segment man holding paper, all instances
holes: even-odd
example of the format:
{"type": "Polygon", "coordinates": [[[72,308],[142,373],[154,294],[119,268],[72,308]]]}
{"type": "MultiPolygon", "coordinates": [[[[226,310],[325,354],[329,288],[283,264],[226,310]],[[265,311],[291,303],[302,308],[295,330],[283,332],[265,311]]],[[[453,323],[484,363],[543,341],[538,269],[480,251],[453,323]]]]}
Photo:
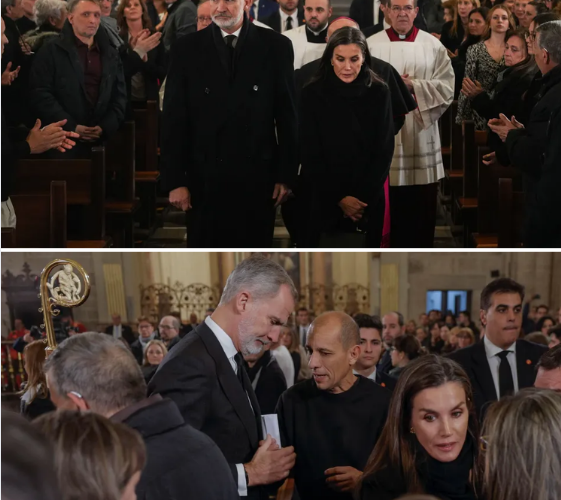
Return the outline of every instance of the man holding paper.
{"type": "Polygon", "coordinates": [[[358,324],[344,312],[329,312],[321,315],[313,322],[309,330],[306,348],[310,357],[309,364],[314,378],[295,385],[282,395],[277,408],[282,445],[293,446],[297,456],[293,474],[300,498],[307,500],[353,499],[352,494],[386,421],[391,393],[373,381],[353,373],[353,368],[360,354],[360,337],[358,324]]]}
{"type": "Polygon", "coordinates": [[[282,325],[286,323],[295,306],[297,293],[292,280],[281,266],[260,255],[255,255],[241,262],[229,277],[217,309],[179,343],[164,359],[149,385],[149,393],[158,393],[175,401],[186,421],[212,438],[226,457],[235,479],[240,497],[258,500],[268,499],[266,485],[273,485],[287,477],[295,462],[295,456],[293,447],[282,448],[269,434],[264,440],[261,413],[255,393],[244,366],[243,355],[256,354],[271,342],[277,342],[282,325]]]}

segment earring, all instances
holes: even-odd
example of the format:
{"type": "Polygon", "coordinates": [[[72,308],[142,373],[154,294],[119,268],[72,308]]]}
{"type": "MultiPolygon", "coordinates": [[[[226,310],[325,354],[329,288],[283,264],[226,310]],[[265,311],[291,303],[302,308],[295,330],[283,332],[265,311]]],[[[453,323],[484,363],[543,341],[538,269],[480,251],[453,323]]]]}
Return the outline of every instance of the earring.
{"type": "Polygon", "coordinates": [[[331,62],[331,65],[334,66],[333,62],[331,62]]]}
{"type": "Polygon", "coordinates": [[[413,427],[411,427],[410,432],[411,434],[415,434],[415,431],[413,427]]]}

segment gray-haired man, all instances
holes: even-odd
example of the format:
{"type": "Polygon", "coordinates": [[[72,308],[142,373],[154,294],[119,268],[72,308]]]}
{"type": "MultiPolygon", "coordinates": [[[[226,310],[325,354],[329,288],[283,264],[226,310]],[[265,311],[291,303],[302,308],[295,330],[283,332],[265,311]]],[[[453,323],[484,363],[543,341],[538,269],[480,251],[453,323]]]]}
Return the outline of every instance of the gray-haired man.
{"type": "Polygon", "coordinates": [[[243,261],[229,276],[219,305],[209,318],[197,327],[166,357],[149,385],[149,393],[159,393],[174,400],[187,422],[209,435],[221,449],[230,465],[240,496],[255,499],[269,498],[265,486],[287,478],[296,458],[292,447],[280,449],[270,436],[262,443],[263,436],[260,409],[249,378],[243,367],[243,355],[260,353],[264,345],[278,341],[282,325],[287,322],[297,300],[297,293],[290,278],[284,269],[270,260],[258,255],[243,261]]]}
{"type": "Polygon", "coordinates": [[[85,333],[63,341],[47,360],[44,367],[53,403],[59,408],[95,412],[115,421],[122,422],[140,432],[146,443],[148,461],[136,490],[138,499],[164,500],[184,498],[233,500],[239,498],[227,464],[221,452],[208,436],[186,424],[174,402],[156,395],[146,399],[146,386],[138,364],[126,346],[115,338],[100,333],[85,333]]]}

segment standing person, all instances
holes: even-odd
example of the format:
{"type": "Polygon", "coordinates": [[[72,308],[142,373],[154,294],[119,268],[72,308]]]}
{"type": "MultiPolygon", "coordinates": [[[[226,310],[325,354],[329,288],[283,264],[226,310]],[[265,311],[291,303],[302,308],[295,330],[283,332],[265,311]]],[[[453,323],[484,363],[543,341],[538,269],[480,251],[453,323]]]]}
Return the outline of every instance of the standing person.
{"type": "MultiPolygon", "coordinates": [[[[505,37],[508,30],[516,28],[513,15],[501,4],[492,8],[488,14],[488,30],[482,41],[470,47],[467,52],[464,82],[489,93],[495,87],[498,75],[504,68],[505,37]]],[[[470,101],[465,93],[461,93],[458,100],[458,112],[455,123],[459,124],[467,120],[474,120],[477,130],[487,130],[487,119],[479,115],[473,109],[470,101]]]]}
{"type": "Polygon", "coordinates": [[[163,32],[163,40],[166,51],[170,51],[172,46],[179,38],[188,34],[193,33],[197,30],[197,5],[191,0],[178,0],[173,4],[173,9],[168,10],[168,15],[163,32]]]}
{"type": "Polygon", "coordinates": [[[457,3],[457,15],[453,21],[445,23],[442,29],[442,33],[440,39],[441,43],[444,45],[451,55],[457,56],[462,43],[466,40],[469,34],[469,22],[470,14],[473,10],[481,7],[479,0],[459,0],[457,3]]]}
{"type": "Polygon", "coordinates": [[[390,349],[391,361],[393,368],[389,371],[389,375],[397,379],[398,379],[406,367],[414,360],[421,356],[426,354],[426,352],[417,338],[410,335],[404,335],[397,338],[390,349]]]}
{"type": "Polygon", "coordinates": [[[558,498],[561,487],[561,455],[559,451],[561,444],[561,394],[552,390],[536,389],[526,389],[520,393],[497,403],[492,406],[484,423],[482,444],[485,450],[485,496],[494,500],[542,500],[558,498]]]}
{"type": "Polygon", "coordinates": [[[22,0],[23,15],[16,22],[17,26],[21,34],[23,35],[30,31],[34,30],[37,26],[35,22],[35,18],[33,9],[35,4],[36,0],[22,0]]]}
{"type": "Polygon", "coordinates": [[[415,27],[413,23],[419,12],[414,0],[392,0],[386,10],[391,20],[392,28],[374,35],[367,40],[372,55],[392,64],[400,74],[404,82],[417,99],[418,109],[408,114],[403,127],[396,136],[394,153],[390,174],[391,245],[396,248],[433,246],[436,217],[437,189],[438,182],[444,175],[438,125],[438,120],[452,102],[454,90],[454,73],[446,50],[437,39],[415,27]]]}
{"type": "Polygon", "coordinates": [[[308,358],[304,347],[299,342],[298,338],[293,329],[289,327],[284,327],[281,339],[283,344],[289,351],[293,361],[295,374],[294,383],[311,378],[311,371],[308,365],[308,358]]]}
{"type": "Polygon", "coordinates": [[[263,437],[261,415],[255,394],[243,365],[242,354],[256,354],[267,344],[278,341],[281,327],[288,319],[297,300],[297,292],[291,279],[282,267],[261,255],[254,255],[239,264],[228,278],[219,304],[214,313],[184,339],[181,346],[168,355],[149,385],[149,393],[158,393],[175,401],[186,421],[212,438],[222,451],[230,466],[240,496],[255,500],[268,498],[265,486],[285,479],[294,465],[295,455],[292,447],[278,449],[270,436],[263,437]]]}
{"type": "Polygon", "coordinates": [[[297,329],[299,341],[301,345],[305,347],[307,339],[307,333],[309,329],[311,323],[310,318],[310,314],[307,308],[302,307],[297,310],[296,317],[297,329]]]}
{"type": "Polygon", "coordinates": [[[138,328],[139,336],[134,342],[130,344],[132,352],[139,365],[142,365],[144,357],[144,353],[150,341],[154,339],[156,335],[152,324],[148,317],[143,316],[138,319],[138,328]]]}
{"type": "Polygon", "coordinates": [[[386,425],[369,461],[360,483],[357,497],[363,500],[392,500],[405,493],[424,493],[441,498],[475,500],[481,489],[481,470],[478,462],[479,440],[471,386],[468,377],[459,365],[448,359],[433,355],[428,355],[411,363],[403,373],[393,394],[386,425]]]}
{"type": "Polygon", "coordinates": [[[166,316],[161,319],[159,325],[159,330],[160,336],[169,351],[178,344],[181,340],[180,332],[181,330],[181,324],[178,318],[171,316],[166,316]]]}
{"type": "Polygon", "coordinates": [[[135,336],[130,326],[122,324],[122,319],[120,313],[112,313],[112,325],[105,328],[105,333],[112,336],[117,339],[122,337],[130,346],[135,340],[135,336]]]}
{"type": "Polygon", "coordinates": [[[188,212],[188,247],[271,247],[273,237],[275,208],[287,198],[289,185],[296,179],[298,164],[296,113],[294,99],[293,55],[290,42],[273,30],[257,28],[244,15],[244,0],[211,0],[211,15],[214,21],[211,27],[180,39],[172,51],[169,75],[167,79],[162,128],[162,172],[164,189],[169,192],[171,204],[188,212]],[[193,72],[192,67],[199,67],[200,71],[193,72]],[[185,52],[193,56],[184,58],[185,52]]]}
{"type": "MultiPolygon", "coordinates": [[[[108,336],[90,332],[67,339],[49,356],[45,365],[45,372],[52,394],[52,399],[58,410],[77,410],[86,414],[97,414],[132,428],[142,436],[147,452],[147,463],[136,491],[138,500],[161,499],[179,499],[189,495],[194,498],[224,500],[238,500],[236,488],[226,461],[217,446],[203,433],[186,424],[174,402],[157,396],[146,397],[147,388],[139,366],[127,348],[121,341],[108,336]]],[[[109,497],[76,496],[72,498],[99,498],[105,500],[109,497]]]]}
{"type": "Polygon", "coordinates": [[[353,317],[359,328],[360,342],[361,351],[354,368],[354,373],[370,379],[391,391],[393,391],[397,382],[396,378],[377,369],[377,365],[382,355],[383,349],[382,335],[383,327],[379,319],[375,320],[370,316],[365,314],[359,314],[353,317]]]}
{"type": "Polygon", "coordinates": [[[522,320],[522,305],[524,297],[524,287],[513,280],[506,278],[499,278],[488,284],[481,293],[480,317],[486,333],[483,341],[450,354],[449,357],[460,364],[466,371],[472,383],[478,416],[483,417],[489,403],[498,400],[523,388],[532,386],[535,379],[535,367],[547,347],[538,345],[519,339],[522,320]]]}
{"type": "Polygon", "coordinates": [[[312,324],[307,344],[313,378],[296,385],[283,394],[278,404],[277,411],[283,445],[293,445],[297,456],[294,471],[295,486],[301,498],[308,500],[352,499],[352,493],[386,421],[390,392],[369,380],[352,372],[360,353],[358,326],[350,316],[341,312],[328,312],[319,316],[312,324]]]}
{"type": "Polygon", "coordinates": [[[371,68],[371,57],[363,34],[357,28],[345,27],[335,32],[330,38],[315,79],[303,90],[301,115],[302,175],[308,178],[312,187],[312,205],[308,233],[310,237],[308,247],[324,246],[328,247],[357,246],[353,236],[360,232],[365,233],[363,245],[369,248],[381,247],[385,205],[384,184],[388,175],[394,148],[394,135],[390,94],[389,88],[371,68]],[[338,142],[346,145],[340,154],[320,145],[334,144],[338,142]],[[347,123],[348,127],[334,129],[333,122],[347,123]]]}
{"type": "Polygon", "coordinates": [[[279,0],[279,9],[269,16],[262,19],[262,22],[270,27],[279,33],[285,33],[285,32],[298,27],[304,24],[304,18],[303,11],[298,8],[298,0],[279,0]]]}
{"type": "Polygon", "coordinates": [[[304,11],[305,23],[299,27],[291,30],[283,34],[291,40],[294,51],[294,69],[297,70],[306,64],[310,62],[321,58],[326,48],[327,32],[330,18],[332,14],[331,0],[304,0],[304,11]]]}
{"type": "Polygon", "coordinates": [[[384,373],[388,373],[392,367],[391,354],[390,348],[393,346],[395,340],[405,334],[404,316],[399,312],[395,311],[385,314],[382,319],[383,331],[383,338],[385,351],[377,367],[377,369],[384,373]]]}

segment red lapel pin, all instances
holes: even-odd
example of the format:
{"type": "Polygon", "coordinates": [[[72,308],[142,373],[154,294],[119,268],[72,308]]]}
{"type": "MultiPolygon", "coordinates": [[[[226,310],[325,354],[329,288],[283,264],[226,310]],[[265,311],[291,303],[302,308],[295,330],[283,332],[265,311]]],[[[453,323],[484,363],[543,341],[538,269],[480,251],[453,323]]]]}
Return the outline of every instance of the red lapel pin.
{"type": "Polygon", "coordinates": [[[383,381],[381,384],[382,387],[386,387],[386,385],[383,381]]]}
{"type": "Polygon", "coordinates": [[[533,362],[529,359],[527,359],[526,362],[526,364],[531,365],[532,363],[533,362]]]}

